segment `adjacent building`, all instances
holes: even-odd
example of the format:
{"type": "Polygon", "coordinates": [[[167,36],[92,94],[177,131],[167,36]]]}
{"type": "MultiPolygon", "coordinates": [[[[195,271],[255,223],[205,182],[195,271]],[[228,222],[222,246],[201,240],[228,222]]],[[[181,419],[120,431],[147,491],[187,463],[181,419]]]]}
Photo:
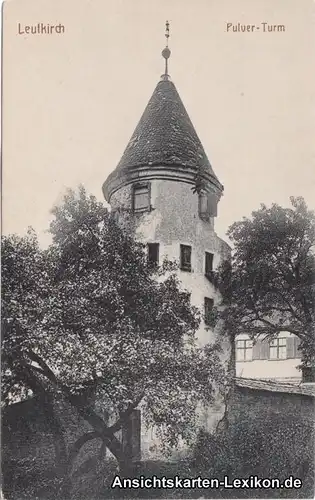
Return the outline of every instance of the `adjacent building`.
{"type": "Polygon", "coordinates": [[[299,349],[300,339],[293,334],[286,332],[281,332],[277,337],[270,341],[262,339],[258,339],[255,343],[250,339],[248,335],[239,335],[236,339],[236,376],[253,379],[275,380],[285,382],[293,382],[298,383],[302,381],[302,371],[298,368],[301,363],[301,353],[299,349]]]}

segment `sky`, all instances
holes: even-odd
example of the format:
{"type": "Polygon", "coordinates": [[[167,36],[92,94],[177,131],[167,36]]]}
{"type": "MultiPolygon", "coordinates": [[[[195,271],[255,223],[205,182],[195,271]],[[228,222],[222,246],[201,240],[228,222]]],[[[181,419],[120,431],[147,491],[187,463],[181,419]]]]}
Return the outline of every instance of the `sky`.
{"type": "Polygon", "coordinates": [[[75,188],[81,183],[99,199],[103,200],[101,186],[108,175],[116,166],[164,69],[161,53],[165,43],[164,33],[166,18],[170,21],[170,50],[169,71],[218,178],[224,186],[224,195],[219,204],[215,228],[220,237],[225,238],[226,230],[233,222],[251,214],[262,203],[289,206],[289,196],[303,196],[311,208],[315,208],[315,74],[314,70],[315,48],[315,4],[313,0],[19,0],[8,0],[4,6],[3,87],[3,232],[24,234],[30,225],[37,231],[43,246],[49,242],[48,228],[53,204],[61,202],[67,187],[75,188]],[[63,34],[42,35],[20,34],[26,25],[41,23],[53,25],[60,23],[66,27],[63,34]],[[227,29],[227,23],[256,26],[253,32],[235,32],[227,29]],[[284,31],[264,32],[262,23],[285,26],[284,31]]]}

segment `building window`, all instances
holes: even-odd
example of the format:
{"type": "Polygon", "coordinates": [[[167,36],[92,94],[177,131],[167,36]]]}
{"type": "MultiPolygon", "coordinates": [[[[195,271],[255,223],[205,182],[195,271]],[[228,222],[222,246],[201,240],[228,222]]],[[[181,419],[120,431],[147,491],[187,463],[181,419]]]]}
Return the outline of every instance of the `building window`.
{"type": "Polygon", "coordinates": [[[253,358],[253,341],[251,340],[238,340],[236,343],[236,361],[251,361],[253,358]]]}
{"type": "Polygon", "coordinates": [[[133,209],[135,212],[149,210],[150,206],[150,193],[149,184],[144,184],[142,185],[137,185],[133,187],[133,209]]]}
{"type": "Polygon", "coordinates": [[[212,253],[206,252],[205,253],[205,274],[210,276],[213,270],[213,259],[214,255],[212,253]]]}
{"type": "Polygon", "coordinates": [[[159,263],[159,243],[148,243],[148,261],[153,265],[158,265],[159,263]]]}
{"type": "Polygon", "coordinates": [[[199,216],[203,219],[204,219],[208,220],[209,218],[208,197],[208,194],[205,192],[201,192],[199,195],[199,216]]]}
{"type": "Polygon", "coordinates": [[[180,269],[186,271],[191,271],[191,246],[184,245],[180,245],[180,269]]]}
{"type": "Polygon", "coordinates": [[[205,297],[204,302],[204,320],[206,325],[211,325],[212,316],[212,312],[214,304],[214,300],[211,298],[205,297]]]}
{"type": "Polygon", "coordinates": [[[286,343],[286,338],[279,338],[272,340],[269,344],[269,359],[286,359],[286,352],[287,348],[286,343]]]}
{"type": "Polygon", "coordinates": [[[208,198],[208,209],[209,217],[216,217],[217,215],[217,211],[218,199],[216,195],[212,193],[208,198]]]}
{"type": "Polygon", "coordinates": [[[199,215],[201,219],[209,221],[210,217],[216,217],[217,215],[217,209],[218,199],[215,193],[208,193],[204,191],[199,194],[199,215]]]}

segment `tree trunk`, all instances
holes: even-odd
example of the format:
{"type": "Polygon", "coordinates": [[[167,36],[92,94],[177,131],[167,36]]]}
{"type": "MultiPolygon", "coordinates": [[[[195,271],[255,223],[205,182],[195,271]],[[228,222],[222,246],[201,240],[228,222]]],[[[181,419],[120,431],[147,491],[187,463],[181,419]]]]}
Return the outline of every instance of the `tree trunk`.
{"type": "Polygon", "coordinates": [[[46,417],[49,430],[52,434],[55,451],[55,463],[56,473],[57,477],[63,477],[65,472],[65,467],[67,460],[67,450],[63,429],[55,410],[53,396],[50,394],[46,393],[44,397],[42,398],[44,413],[46,417]]]}
{"type": "Polygon", "coordinates": [[[227,365],[227,373],[228,385],[225,392],[224,399],[224,404],[225,408],[223,417],[219,422],[217,426],[217,432],[223,432],[227,430],[229,424],[228,415],[229,417],[230,404],[233,397],[235,384],[236,368],[236,359],[235,336],[232,334],[229,335],[231,349],[230,356],[227,365]]]}
{"type": "Polygon", "coordinates": [[[72,471],[74,463],[82,447],[89,441],[100,438],[103,440],[98,455],[98,460],[101,461],[104,456],[104,451],[108,448],[115,457],[118,463],[120,475],[122,477],[132,477],[134,472],[133,462],[123,455],[121,448],[117,446],[115,435],[114,437],[113,443],[106,437],[99,432],[95,431],[91,431],[80,437],[73,445],[69,451],[68,458],[64,466],[63,480],[58,493],[59,493],[60,498],[71,499],[72,481],[72,471]]]}

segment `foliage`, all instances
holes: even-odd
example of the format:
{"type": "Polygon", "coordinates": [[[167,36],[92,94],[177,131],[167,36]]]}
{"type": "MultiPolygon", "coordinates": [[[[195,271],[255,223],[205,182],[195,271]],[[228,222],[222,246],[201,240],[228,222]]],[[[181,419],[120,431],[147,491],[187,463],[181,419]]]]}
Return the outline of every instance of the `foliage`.
{"type": "Polygon", "coordinates": [[[247,218],[235,223],[229,228],[228,235],[234,246],[233,263],[223,263],[218,272],[218,285],[224,297],[224,303],[227,307],[221,315],[229,331],[234,336],[240,333],[248,333],[253,339],[262,334],[265,338],[271,338],[283,331],[291,332],[300,338],[304,364],[310,363],[315,353],[314,333],[315,329],[315,256],[314,252],[315,236],[315,214],[307,208],[305,201],[301,198],[291,198],[292,208],[283,208],[274,203],[269,209],[263,204],[259,210],[252,213],[252,219],[247,218]]]}
{"type": "Polygon", "coordinates": [[[267,420],[264,412],[260,413],[256,412],[251,415],[244,412],[239,418],[222,431],[213,435],[202,431],[196,443],[191,462],[191,466],[195,472],[196,476],[223,478],[226,474],[229,478],[247,478],[255,475],[260,478],[278,478],[282,481],[291,475],[302,480],[302,490],[287,491],[271,490],[265,491],[251,490],[240,492],[239,497],[251,497],[264,496],[268,498],[282,496],[287,497],[290,492],[293,498],[307,498],[313,493],[314,485],[313,467],[314,463],[314,430],[312,422],[303,421],[299,415],[294,416],[283,413],[276,413],[270,414],[267,420]]]}
{"type": "MultiPolygon", "coordinates": [[[[216,348],[199,348],[194,339],[200,322],[199,311],[190,304],[189,294],[182,289],[172,264],[165,262],[158,269],[148,262],[143,244],[135,241],[120,228],[107,210],[81,187],[78,193],[69,190],[62,206],[53,208],[54,219],[50,229],[54,240],[48,250],[42,250],[33,231],[24,237],[8,236],[2,239],[3,288],[3,402],[10,403],[13,395],[22,397],[29,389],[36,395],[41,395],[48,405],[47,394],[59,395],[67,400],[95,430],[76,443],[70,453],[71,460],[75,457],[81,445],[99,434],[121,464],[125,460],[120,443],[115,436],[135,408],[141,405],[149,423],[157,425],[169,446],[176,445],[179,438],[190,439],[194,431],[195,410],[198,403],[212,401],[214,384],[223,380],[216,348]],[[96,409],[95,400],[100,401],[110,419],[111,426],[96,409]]],[[[54,425],[58,436],[58,425],[55,418],[54,425]]]]}

